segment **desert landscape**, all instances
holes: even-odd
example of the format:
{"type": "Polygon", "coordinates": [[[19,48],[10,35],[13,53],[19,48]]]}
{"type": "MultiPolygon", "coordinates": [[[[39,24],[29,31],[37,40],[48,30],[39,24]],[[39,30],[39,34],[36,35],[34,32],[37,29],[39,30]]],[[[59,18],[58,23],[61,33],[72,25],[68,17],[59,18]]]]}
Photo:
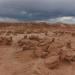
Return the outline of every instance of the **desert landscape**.
{"type": "Polygon", "coordinates": [[[38,23],[32,22],[28,22],[26,23],[0,23],[0,75],[75,75],[75,25],[60,23],[56,23],[52,24],[43,22],[38,23]]]}

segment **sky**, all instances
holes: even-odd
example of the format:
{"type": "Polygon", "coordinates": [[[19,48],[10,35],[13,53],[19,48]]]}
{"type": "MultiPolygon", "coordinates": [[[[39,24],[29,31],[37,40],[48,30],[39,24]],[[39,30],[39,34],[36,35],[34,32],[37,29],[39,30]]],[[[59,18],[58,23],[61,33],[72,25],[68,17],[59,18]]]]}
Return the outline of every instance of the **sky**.
{"type": "Polygon", "coordinates": [[[67,16],[74,17],[75,15],[75,0],[0,0],[0,20],[4,21],[3,20],[3,19],[9,21],[7,20],[11,20],[10,19],[14,21],[15,20],[25,20],[30,21],[33,20],[31,21],[36,20],[49,20],[54,18],[66,16],[67,18],[67,16]]]}

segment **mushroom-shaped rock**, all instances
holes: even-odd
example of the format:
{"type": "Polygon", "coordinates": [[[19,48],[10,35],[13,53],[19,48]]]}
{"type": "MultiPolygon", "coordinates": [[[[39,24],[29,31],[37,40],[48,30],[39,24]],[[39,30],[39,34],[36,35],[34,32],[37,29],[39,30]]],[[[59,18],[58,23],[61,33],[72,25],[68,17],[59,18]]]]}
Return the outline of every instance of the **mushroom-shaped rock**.
{"type": "Polygon", "coordinates": [[[48,54],[48,52],[46,52],[40,47],[36,47],[35,51],[34,49],[34,54],[36,57],[40,57],[45,58],[48,54]]]}
{"type": "Polygon", "coordinates": [[[60,56],[62,60],[65,60],[69,62],[74,61],[75,61],[75,51],[72,49],[65,49],[67,50],[62,50],[60,56]]]}
{"type": "Polygon", "coordinates": [[[52,56],[45,59],[45,64],[49,69],[53,69],[57,67],[58,67],[59,63],[59,56],[52,56]]]}

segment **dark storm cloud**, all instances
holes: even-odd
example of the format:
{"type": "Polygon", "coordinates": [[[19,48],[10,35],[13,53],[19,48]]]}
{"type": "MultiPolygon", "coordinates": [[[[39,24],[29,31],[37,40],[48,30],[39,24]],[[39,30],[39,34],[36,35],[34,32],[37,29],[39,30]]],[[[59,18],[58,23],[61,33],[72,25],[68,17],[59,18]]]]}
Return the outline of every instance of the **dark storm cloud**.
{"type": "Polygon", "coordinates": [[[52,18],[62,16],[75,16],[75,0],[0,0],[0,16],[2,17],[15,18],[23,20],[40,20],[52,18]]]}

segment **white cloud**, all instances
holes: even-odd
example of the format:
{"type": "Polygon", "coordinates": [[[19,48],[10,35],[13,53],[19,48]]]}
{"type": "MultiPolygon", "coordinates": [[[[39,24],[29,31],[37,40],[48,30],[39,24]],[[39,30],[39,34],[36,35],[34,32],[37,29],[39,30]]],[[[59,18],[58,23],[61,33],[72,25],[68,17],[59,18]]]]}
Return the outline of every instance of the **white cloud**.
{"type": "Polygon", "coordinates": [[[62,17],[59,17],[51,19],[46,20],[51,23],[61,22],[62,23],[75,23],[75,17],[71,16],[66,16],[62,17]]]}
{"type": "Polygon", "coordinates": [[[28,13],[25,11],[21,11],[21,13],[22,15],[26,15],[28,13]]]}
{"type": "Polygon", "coordinates": [[[5,17],[0,17],[0,22],[21,22],[17,19],[5,17]]]}
{"type": "Polygon", "coordinates": [[[31,13],[28,14],[29,18],[30,17],[34,15],[31,13]]]}
{"type": "Polygon", "coordinates": [[[20,19],[20,18],[23,19],[21,18],[26,19],[28,19],[26,20],[31,19],[35,19],[39,20],[42,19],[46,19],[55,17],[60,16],[75,16],[75,0],[0,0],[0,16],[4,16],[11,17],[11,18],[16,16],[16,17],[20,19]],[[35,14],[38,13],[40,14],[35,14]]]}

